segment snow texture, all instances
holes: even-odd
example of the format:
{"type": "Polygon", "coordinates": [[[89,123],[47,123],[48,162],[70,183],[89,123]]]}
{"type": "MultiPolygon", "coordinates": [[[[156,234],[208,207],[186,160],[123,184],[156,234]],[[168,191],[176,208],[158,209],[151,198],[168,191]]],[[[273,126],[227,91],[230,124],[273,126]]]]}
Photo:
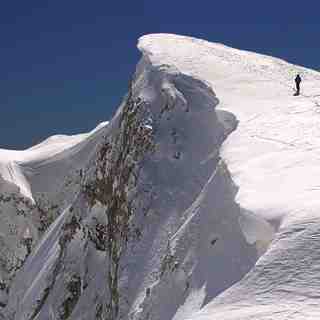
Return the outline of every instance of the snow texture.
{"type": "Polygon", "coordinates": [[[0,313],[4,319],[15,320],[75,319],[80,320],[110,319],[147,320],[315,319],[319,314],[319,219],[320,189],[318,181],[319,135],[320,74],[275,58],[239,50],[193,38],[166,34],[156,34],[141,37],[137,47],[143,53],[128,92],[115,116],[108,124],[104,123],[88,134],[52,137],[30,149],[22,151],[0,150],[0,249],[2,254],[0,268],[0,313]],[[294,98],[293,81],[297,72],[302,75],[302,94],[294,98]]]}

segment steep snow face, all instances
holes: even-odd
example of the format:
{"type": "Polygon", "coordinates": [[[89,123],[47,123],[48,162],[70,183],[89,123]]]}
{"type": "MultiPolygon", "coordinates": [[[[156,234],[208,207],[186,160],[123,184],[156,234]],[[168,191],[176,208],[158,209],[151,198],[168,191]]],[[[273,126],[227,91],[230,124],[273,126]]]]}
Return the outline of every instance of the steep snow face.
{"type": "Polygon", "coordinates": [[[315,194],[308,191],[317,185],[316,179],[318,170],[316,165],[319,130],[317,119],[319,86],[320,75],[316,72],[292,65],[278,59],[237,50],[199,40],[173,36],[156,35],[142,38],[140,46],[146,47],[146,51],[151,50],[153,59],[172,66],[194,77],[205,80],[214,90],[220,101],[219,108],[232,112],[239,121],[239,126],[223,148],[223,157],[226,161],[236,183],[240,188],[236,199],[244,207],[271,219],[276,219],[296,207],[299,203],[304,206],[306,197],[312,195],[313,200],[315,194]],[[297,98],[292,96],[294,75],[299,72],[303,75],[303,95],[297,98]],[[293,194],[299,195],[292,199],[293,194]],[[294,182],[299,178],[299,184],[294,182]],[[308,157],[304,159],[307,151],[308,157]]]}
{"type": "Polygon", "coordinates": [[[319,190],[318,186],[319,166],[319,97],[320,77],[319,73],[286,63],[278,59],[232,49],[198,40],[173,36],[157,35],[141,39],[146,51],[153,52],[153,58],[162,63],[171,65],[187,74],[204,79],[215,91],[220,101],[219,107],[233,113],[239,121],[237,130],[232,133],[223,146],[221,156],[227,165],[233,180],[239,188],[235,201],[240,205],[242,214],[238,220],[248,243],[255,243],[262,254],[269,245],[269,250],[261,257],[251,272],[242,280],[208,305],[203,312],[193,316],[192,319],[280,319],[287,318],[294,319],[315,318],[320,311],[317,305],[318,293],[318,271],[319,217],[319,190]],[[303,75],[303,92],[301,96],[293,97],[293,80],[297,72],[303,75]]]}
{"type": "Polygon", "coordinates": [[[37,226],[37,212],[30,214],[35,221],[21,233],[28,235],[38,231],[39,242],[31,251],[5,293],[2,313],[6,319],[22,320],[39,319],[89,320],[98,319],[174,320],[191,319],[262,319],[305,316],[310,318],[317,313],[316,301],[317,297],[318,207],[317,187],[318,159],[317,88],[320,78],[318,73],[289,64],[281,60],[181,36],[159,34],[142,37],[137,44],[143,55],[124,101],[110,123],[86,136],[56,137],[26,151],[3,151],[0,174],[13,194],[20,194],[47,217],[47,211],[38,208],[44,192],[45,203],[58,203],[52,223],[39,233],[37,226]],[[303,95],[294,98],[291,81],[297,71],[303,75],[303,95]],[[67,178],[71,186],[70,190],[62,187],[67,178]]]}

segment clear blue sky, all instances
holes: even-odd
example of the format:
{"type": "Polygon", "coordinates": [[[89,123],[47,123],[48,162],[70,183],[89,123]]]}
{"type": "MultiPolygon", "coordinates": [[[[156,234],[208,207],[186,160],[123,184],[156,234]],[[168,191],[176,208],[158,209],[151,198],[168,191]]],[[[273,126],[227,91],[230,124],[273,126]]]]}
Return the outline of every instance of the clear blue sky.
{"type": "Polygon", "coordinates": [[[242,49],[247,49],[280,57],[295,63],[320,70],[320,25],[319,21],[320,5],[317,1],[239,1],[235,0],[213,1],[163,0],[159,1],[65,0],[12,0],[0,2],[0,106],[1,110],[0,125],[0,148],[25,148],[53,134],[60,133],[70,134],[90,130],[99,122],[110,118],[127,90],[128,81],[140,56],[136,48],[137,38],[143,34],[165,32],[189,35],[226,44],[242,49]]]}

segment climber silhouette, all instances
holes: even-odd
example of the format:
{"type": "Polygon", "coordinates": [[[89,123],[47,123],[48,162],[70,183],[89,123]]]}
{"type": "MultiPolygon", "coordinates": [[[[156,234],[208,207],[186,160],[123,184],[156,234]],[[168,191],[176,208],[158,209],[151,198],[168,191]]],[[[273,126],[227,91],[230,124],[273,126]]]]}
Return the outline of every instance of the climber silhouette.
{"type": "Polygon", "coordinates": [[[295,78],[296,89],[296,93],[293,95],[297,96],[300,95],[300,84],[302,80],[299,74],[297,74],[297,76],[295,78]]]}

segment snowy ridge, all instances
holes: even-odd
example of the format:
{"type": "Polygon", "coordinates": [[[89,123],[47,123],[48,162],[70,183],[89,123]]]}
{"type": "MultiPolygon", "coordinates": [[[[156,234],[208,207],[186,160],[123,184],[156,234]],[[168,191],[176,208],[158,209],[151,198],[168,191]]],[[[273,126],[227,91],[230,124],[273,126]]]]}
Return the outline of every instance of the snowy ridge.
{"type": "MultiPolygon", "coordinates": [[[[206,307],[204,311],[191,319],[282,319],[286,317],[293,319],[315,318],[320,312],[317,306],[318,292],[318,267],[319,219],[317,214],[319,206],[319,192],[317,178],[319,174],[319,127],[318,123],[319,89],[319,73],[289,64],[281,60],[236,50],[199,41],[168,36],[164,40],[167,45],[160,48],[158,53],[162,59],[171,59],[171,55],[162,54],[161,48],[173,48],[168,42],[174,43],[174,61],[178,68],[206,79],[214,89],[220,101],[220,106],[236,115],[239,120],[238,128],[228,139],[223,147],[222,157],[226,162],[233,178],[239,188],[236,198],[244,215],[238,219],[247,240],[265,250],[274,236],[271,247],[247,276],[236,285],[232,287],[206,307]],[[297,72],[301,73],[304,79],[304,91],[301,97],[292,97],[291,82],[297,72]],[[262,223],[255,224],[254,220],[261,219],[271,224],[261,231],[262,223]],[[184,56],[193,62],[187,64],[183,60],[183,51],[188,52],[184,56]],[[198,60],[189,56],[193,51],[199,56],[198,60]],[[273,236],[272,227],[279,232],[273,236]],[[184,42],[183,47],[178,45],[179,41],[184,42]]],[[[153,45],[153,39],[146,38],[146,41],[153,45]]],[[[164,37],[158,34],[158,39],[164,37]]]]}
{"type": "MultiPolygon", "coordinates": [[[[39,190],[43,190],[41,185],[33,185],[32,176],[41,175],[40,168],[47,172],[50,165],[55,166],[55,163],[61,161],[61,159],[69,158],[68,161],[71,161],[72,156],[78,153],[77,151],[83,148],[83,145],[88,143],[100,130],[102,128],[104,128],[107,123],[101,123],[94,130],[87,134],[81,134],[73,136],[59,135],[51,137],[42,142],[41,143],[23,151],[8,150],[0,149],[0,175],[6,181],[15,185],[19,188],[22,195],[34,201],[32,194],[32,189],[39,190]]],[[[66,172],[61,172],[62,176],[66,174],[70,171],[70,167],[66,172]]]]}
{"type": "Polygon", "coordinates": [[[3,300],[2,313],[5,319],[23,320],[46,319],[90,320],[99,319],[170,320],[313,318],[318,314],[318,217],[319,189],[317,184],[319,151],[318,107],[320,75],[316,72],[289,64],[281,60],[191,38],[165,34],[143,36],[137,46],[143,54],[128,93],[115,116],[108,125],[86,136],[52,138],[24,153],[3,153],[1,175],[17,185],[38,205],[43,191],[47,201],[57,204],[52,215],[52,207],[26,209],[35,221],[28,224],[38,229],[37,215],[52,216],[52,221],[36,236],[40,239],[11,278],[3,300]],[[303,96],[293,98],[291,81],[298,71],[303,75],[303,96]],[[25,180],[10,178],[8,165],[18,163],[25,180]],[[48,185],[48,175],[54,183],[48,185]]]}
{"type": "Polygon", "coordinates": [[[54,136],[31,148],[23,151],[4,150],[0,148],[0,209],[2,213],[0,217],[1,264],[0,271],[1,294],[0,299],[0,304],[6,304],[8,291],[12,280],[27,258],[32,247],[34,248],[41,236],[51,223],[70,202],[79,187],[79,172],[85,165],[90,153],[95,149],[97,139],[102,133],[101,129],[105,127],[107,123],[102,123],[95,129],[87,134],[72,136],[54,136]]]}

